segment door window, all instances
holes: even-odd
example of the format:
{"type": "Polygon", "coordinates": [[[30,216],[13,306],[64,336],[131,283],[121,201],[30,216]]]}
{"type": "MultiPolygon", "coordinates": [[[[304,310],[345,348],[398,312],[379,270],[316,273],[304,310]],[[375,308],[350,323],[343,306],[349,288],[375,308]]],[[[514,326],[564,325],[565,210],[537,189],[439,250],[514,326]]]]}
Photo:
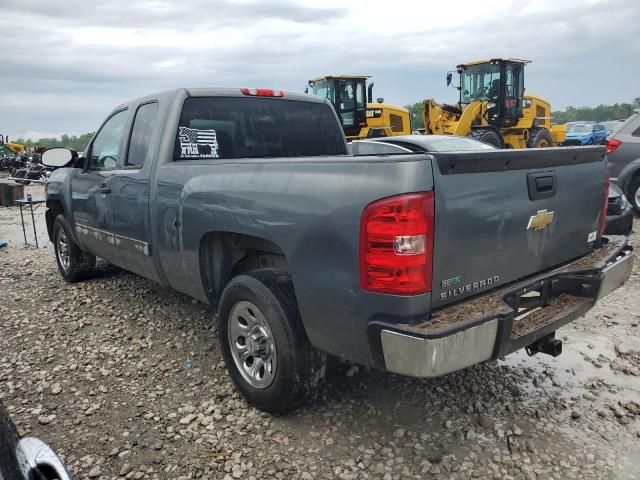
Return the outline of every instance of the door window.
{"type": "Polygon", "coordinates": [[[462,84],[461,97],[461,103],[468,104],[476,100],[487,100],[499,97],[500,87],[500,64],[493,64],[484,63],[463,68],[461,80],[462,84]]]}
{"type": "Polygon", "coordinates": [[[108,119],[96,136],[91,147],[88,165],[89,169],[114,169],[117,167],[120,148],[124,134],[127,118],[128,110],[122,110],[108,119]]]}
{"type": "Polygon", "coordinates": [[[149,148],[154,128],[155,120],[158,108],[158,103],[154,102],[141,105],[136,112],[130,139],[126,162],[126,166],[136,166],[140,167],[144,164],[149,148]]]}

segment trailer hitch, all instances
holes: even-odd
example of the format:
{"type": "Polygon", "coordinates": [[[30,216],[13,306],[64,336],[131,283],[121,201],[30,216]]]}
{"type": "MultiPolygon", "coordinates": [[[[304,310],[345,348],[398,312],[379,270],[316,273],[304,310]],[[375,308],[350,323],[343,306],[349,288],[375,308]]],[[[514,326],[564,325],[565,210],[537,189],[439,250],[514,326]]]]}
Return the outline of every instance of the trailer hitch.
{"type": "Polygon", "coordinates": [[[559,356],[562,352],[562,341],[555,338],[555,332],[553,332],[539,339],[526,347],[526,351],[529,356],[532,356],[538,353],[542,353],[550,355],[554,357],[559,356]]]}

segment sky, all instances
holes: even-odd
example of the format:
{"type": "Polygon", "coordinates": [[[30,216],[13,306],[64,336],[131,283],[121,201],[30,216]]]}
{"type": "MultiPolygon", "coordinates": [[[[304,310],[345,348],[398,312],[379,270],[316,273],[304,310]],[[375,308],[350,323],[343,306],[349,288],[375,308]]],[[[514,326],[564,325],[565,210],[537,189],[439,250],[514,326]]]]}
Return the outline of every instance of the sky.
{"type": "Polygon", "coordinates": [[[403,106],[427,98],[454,104],[458,91],[445,85],[446,72],[465,62],[483,58],[510,57],[532,60],[525,70],[526,90],[547,98],[555,111],[570,106],[590,106],[630,101],[640,95],[640,0],[456,0],[382,1],[222,0],[111,0],[104,2],[81,0],[0,0],[3,23],[0,74],[0,133],[32,139],[93,131],[117,104],[157,91],[178,87],[216,86],[273,88],[303,92],[308,79],[327,74],[372,75],[375,96],[403,106]]]}

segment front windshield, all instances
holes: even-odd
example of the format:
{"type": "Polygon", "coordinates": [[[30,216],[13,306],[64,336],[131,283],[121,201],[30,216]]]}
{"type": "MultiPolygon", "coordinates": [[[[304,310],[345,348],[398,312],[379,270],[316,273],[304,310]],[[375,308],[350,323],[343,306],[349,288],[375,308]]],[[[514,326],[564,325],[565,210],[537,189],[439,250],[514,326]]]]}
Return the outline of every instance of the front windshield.
{"type": "Polygon", "coordinates": [[[570,133],[590,133],[592,130],[592,125],[572,125],[567,132],[570,133]]]}
{"type": "Polygon", "coordinates": [[[500,64],[480,64],[466,67],[463,68],[461,76],[461,103],[467,104],[480,99],[485,100],[498,98],[500,87],[500,64]]]}
{"type": "Polygon", "coordinates": [[[320,80],[312,83],[313,94],[319,96],[323,98],[327,98],[331,103],[334,103],[335,92],[334,91],[333,84],[325,80],[320,80]]]}

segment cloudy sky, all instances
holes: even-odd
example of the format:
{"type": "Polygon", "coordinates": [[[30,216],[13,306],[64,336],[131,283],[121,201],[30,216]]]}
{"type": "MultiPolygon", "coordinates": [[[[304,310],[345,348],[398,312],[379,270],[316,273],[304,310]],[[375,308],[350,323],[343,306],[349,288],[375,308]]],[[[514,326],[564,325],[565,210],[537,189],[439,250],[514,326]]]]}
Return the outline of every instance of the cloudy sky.
{"type": "Polygon", "coordinates": [[[274,87],[303,92],[307,79],[324,74],[369,74],[375,82],[374,96],[402,105],[430,97],[453,103],[458,92],[445,86],[446,71],[463,62],[479,58],[506,56],[534,60],[526,69],[526,89],[549,98],[554,108],[628,101],[640,95],[640,0],[498,0],[414,1],[272,0],[112,0],[101,2],[82,0],[0,0],[3,23],[0,86],[0,133],[31,138],[94,131],[108,111],[121,102],[155,91],[182,86],[243,86],[274,87]]]}

